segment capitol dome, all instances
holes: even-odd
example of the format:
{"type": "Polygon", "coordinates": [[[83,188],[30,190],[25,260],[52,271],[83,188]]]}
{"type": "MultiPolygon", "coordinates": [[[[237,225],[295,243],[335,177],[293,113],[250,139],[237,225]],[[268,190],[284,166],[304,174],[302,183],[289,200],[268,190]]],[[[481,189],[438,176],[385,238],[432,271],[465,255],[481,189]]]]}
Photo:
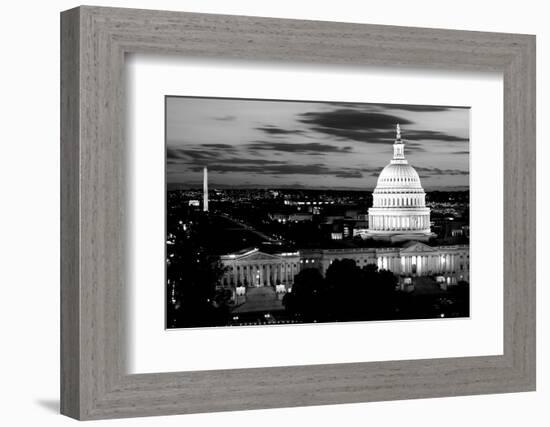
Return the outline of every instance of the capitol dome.
{"type": "Polygon", "coordinates": [[[373,195],[373,207],[369,209],[369,228],[367,236],[377,239],[400,240],[426,240],[433,235],[430,228],[430,209],[425,206],[425,193],[422,187],[419,175],[406,159],[404,153],[405,142],[401,138],[401,131],[398,124],[396,139],[393,145],[394,151],[393,158],[380,174],[373,195]]]}
{"type": "Polygon", "coordinates": [[[405,186],[409,188],[422,188],[421,185],[419,176],[415,169],[410,164],[398,164],[390,163],[384,168],[379,176],[377,183],[377,188],[393,188],[397,185],[401,186],[405,186]]]}

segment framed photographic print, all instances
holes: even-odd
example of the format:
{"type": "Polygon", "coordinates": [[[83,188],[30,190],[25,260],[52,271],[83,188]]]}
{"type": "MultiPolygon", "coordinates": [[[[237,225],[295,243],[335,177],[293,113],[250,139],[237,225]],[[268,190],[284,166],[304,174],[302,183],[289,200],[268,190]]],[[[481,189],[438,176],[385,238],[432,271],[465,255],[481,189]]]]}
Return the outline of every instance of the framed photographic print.
{"type": "Polygon", "coordinates": [[[166,176],[167,328],[258,325],[456,317],[469,317],[469,108],[447,106],[366,104],[246,99],[170,97],[166,97],[166,176]]]}
{"type": "Polygon", "coordinates": [[[535,390],[535,207],[535,41],[534,36],[93,7],[82,7],[61,13],[62,218],[61,391],[62,413],[79,420],[296,406],[535,390]]]}

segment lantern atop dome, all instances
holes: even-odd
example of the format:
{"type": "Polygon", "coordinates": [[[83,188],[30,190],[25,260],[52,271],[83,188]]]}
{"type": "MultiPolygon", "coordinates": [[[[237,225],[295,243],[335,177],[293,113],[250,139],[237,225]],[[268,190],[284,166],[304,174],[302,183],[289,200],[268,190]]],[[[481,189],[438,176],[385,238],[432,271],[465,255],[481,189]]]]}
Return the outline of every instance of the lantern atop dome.
{"type": "Polygon", "coordinates": [[[397,124],[396,127],[396,138],[394,144],[394,154],[393,158],[392,163],[408,163],[405,159],[404,152],[404,142],[401,138],[401,129],[399,124],[397,124]]]}

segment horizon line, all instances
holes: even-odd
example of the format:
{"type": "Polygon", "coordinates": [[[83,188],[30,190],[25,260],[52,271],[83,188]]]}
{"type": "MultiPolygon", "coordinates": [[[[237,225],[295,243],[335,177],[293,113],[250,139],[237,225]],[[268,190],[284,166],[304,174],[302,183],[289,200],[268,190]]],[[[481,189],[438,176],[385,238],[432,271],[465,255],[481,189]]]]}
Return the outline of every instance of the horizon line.
{"type": "MultiPolygon", "coordinates": [[[[373,192],[375,187],[368,189],[364,189],[352,187],[349,188],[345,187],[332,188],[324,187],[284,187],[272,186],[274,187],[266,186],[244,186],[240,187],[234,186],[229,187],[222,185],[214,185],[210,183],[209,185],[210,191],[217,190],[291,190],[298,191],[302,190],[315,191],[350,191],[373,192]]],[[[174,183],[166,183],[166,191],[187,190],[193,190],[202,191],[202,185],[183,187],[186,184],[174,183]],[[182,188],[169,188],[172,187],[176,187],[178,186],[182,186],[182,188]]],[[[469,186],[450,186],[448,187],[440,187],[424,188],[424,191],[465,191],[470,189],[469,186]]]]}

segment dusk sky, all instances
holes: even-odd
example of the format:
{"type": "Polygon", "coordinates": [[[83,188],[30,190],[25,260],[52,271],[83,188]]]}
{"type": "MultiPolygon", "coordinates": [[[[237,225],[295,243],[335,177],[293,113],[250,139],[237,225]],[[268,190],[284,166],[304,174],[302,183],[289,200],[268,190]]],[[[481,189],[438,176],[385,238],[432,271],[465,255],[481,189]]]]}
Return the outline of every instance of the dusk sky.
{"type": "Polygon", "coordinates": [[[405,146],[405,156],[418,173],[425,189],[450,189],[469,186],[469,108],[459,107],[352,103],[277,101],[210,98],[166,97],[166,175],[168,185],[177,184],[181,187],[200,187],[202,183],[202,168],[208,166],[210,188],[223,187],[245,188],[266,187],[279,188],[342,189],[373,190],[380,172],[392,158],[396,124],[400,123],[405,146]]]}

